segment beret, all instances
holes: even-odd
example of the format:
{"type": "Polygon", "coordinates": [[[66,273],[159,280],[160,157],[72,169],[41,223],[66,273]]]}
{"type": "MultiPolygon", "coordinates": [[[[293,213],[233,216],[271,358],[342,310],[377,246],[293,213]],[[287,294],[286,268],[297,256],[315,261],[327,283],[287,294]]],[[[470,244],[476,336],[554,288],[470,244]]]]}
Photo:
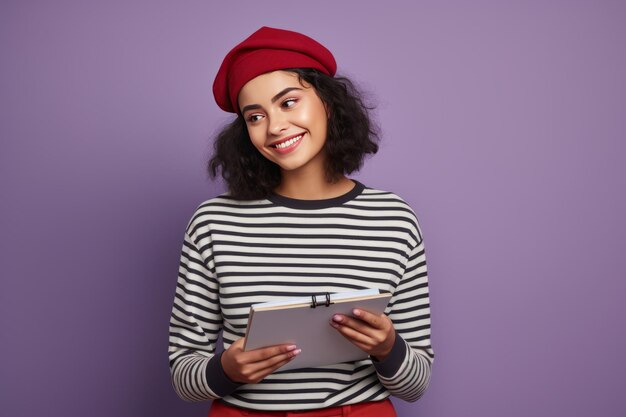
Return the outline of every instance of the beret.
{"type": "Polygon", "coordinates": [[[238,104],[238,95],[242,87],[249,81],[257,76],[267,72],[288,68],[314,68],[334,77],[337,67],[336,62],[331,52],[321,44],[313,39],[298,32],[263,26],[233,48],[225,57],[218,71],[213,84],[213,92],[216,102],[220,108],[227,112],[241,114],[238,104]]]}

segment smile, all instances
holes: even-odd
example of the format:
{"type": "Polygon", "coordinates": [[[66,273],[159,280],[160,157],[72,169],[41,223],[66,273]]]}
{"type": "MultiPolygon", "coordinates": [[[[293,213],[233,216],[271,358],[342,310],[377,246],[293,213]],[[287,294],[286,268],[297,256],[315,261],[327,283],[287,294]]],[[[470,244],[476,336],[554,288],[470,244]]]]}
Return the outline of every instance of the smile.
{"type": "Polygon", "coordinates": [[[305,134],[301,134],[301,135],[295,137],[289,140],[274,146],[272,146],[273,149],[279,153],[283,154],[288,153],[294,150],[299,144],[304,135],[305,134]]]}

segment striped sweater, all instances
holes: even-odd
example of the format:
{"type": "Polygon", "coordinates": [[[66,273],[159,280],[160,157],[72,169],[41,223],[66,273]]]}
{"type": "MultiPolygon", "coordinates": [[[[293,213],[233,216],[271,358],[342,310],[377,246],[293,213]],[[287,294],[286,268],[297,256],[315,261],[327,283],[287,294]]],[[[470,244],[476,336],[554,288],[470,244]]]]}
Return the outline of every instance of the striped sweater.
{"type": "Polygon", "coordinates": [[[429,383],[434,354],[430,338],[430,305],[424,243],[416,215],[409,205],[396,194],[371,188],[353,179],[355,187],[347,193],[335,198],[319,200],[299,200],[272,193],[266,200],[234,200],[225,193],[204,202],[195,209],[184,234],[177,284],[169,327],[169,363],[174,390],[185,401],[221,400],[233,406],[259,410],[302,410],[382,400],[391,395],[412,402],[421,397],[429,383]],[[240,384],[229,379],[221,365],[221,353],[216,353],[218,336],[221,331],[224,350],[245,334],[250,304],[316,294],[350,291],[374,287],[393,295],[385,311],[396,329],[396,340],[391,352],[382,362],[372,357],[358,361],[319,367],[277,371],[255,384],[240,384]]]}

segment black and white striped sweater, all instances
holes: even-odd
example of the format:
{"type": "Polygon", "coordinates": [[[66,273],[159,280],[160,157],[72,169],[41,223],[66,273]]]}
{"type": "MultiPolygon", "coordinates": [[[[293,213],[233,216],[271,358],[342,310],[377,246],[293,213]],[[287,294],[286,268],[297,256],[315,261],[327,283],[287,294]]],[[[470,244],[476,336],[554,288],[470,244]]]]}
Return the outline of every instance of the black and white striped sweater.
{"type": "Polygon", "coordinates": [[[274,194],[266,199],[241,201],[232,199],[225,193],[204,202],[197,207],[186,228],[169,331],[169,362],[174,390],[186,401],[221,400],[231,405],[258,410],[303,410],[381,400],[393,395],[407,401],[414,401],[422,396],[429,383],[434,354],[430,338],[430,309],[426,260],[421,230],[415,213],[403,199],[394,193],[372,189],[353,179],[355,187],[343,196],[321,200],[300,200],[274,194]],[[371,357],[360,361],[320,367],[277,371],[256,384],[239,384],[229,379],[224,372],[216,348],[219,332],[223,331],[224,350],[245,334],[250,304],[315,294],[351,291],[365,288],[375,288],[394,294],[385,311],[394,324],[397,336],[392,352],[383,362],[371,357]]]}

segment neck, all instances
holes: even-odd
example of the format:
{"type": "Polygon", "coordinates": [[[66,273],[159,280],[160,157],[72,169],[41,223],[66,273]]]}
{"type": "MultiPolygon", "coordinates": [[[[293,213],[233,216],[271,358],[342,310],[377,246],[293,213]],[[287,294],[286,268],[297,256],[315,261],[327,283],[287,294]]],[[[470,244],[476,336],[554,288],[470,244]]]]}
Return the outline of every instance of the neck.
{"type": "Polygon", "coordinates": [[[275,193],[286,197],[297,199],[308,200],[328,199],[340,196],[348,192],[354,187],[355,183],[351,180],[343,175],[334,183],[328,182],[323,175],[307,175],[306,172],[291,173],[283,173],[281,184],[274,190],[275,193]]]}

